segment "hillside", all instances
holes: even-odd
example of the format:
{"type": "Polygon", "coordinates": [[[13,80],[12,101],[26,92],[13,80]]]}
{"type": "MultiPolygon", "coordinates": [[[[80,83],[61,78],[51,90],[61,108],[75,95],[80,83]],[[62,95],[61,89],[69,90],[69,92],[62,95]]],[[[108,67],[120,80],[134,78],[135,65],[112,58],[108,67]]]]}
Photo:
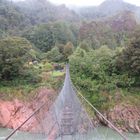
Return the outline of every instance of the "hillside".
{"type": "Polygon", "coordinates": [[[72,8],[67,7],[63,4],[64,5],[56,5],[52,3],[47,0],[29,0],[27,1],[26,1],[15,3],[16,5],[16,9],[20,9],[20,13],[21,11],[27,19],[28,17],[29,22],[34,25],[35,24],[42,23],[46,22],[59,20],[63,20],[71,22],[77,22],[81,20],[87,19],[91,20],[98,19],[107,18],[115,15],[122,12],[127,11],[133,12],[135,14],[136,18],[139,18],[140,16],[140,7],[133,5],[123,1],[124,0],[106,0],[98,6],[82,7],[70,7],[72,8]]]}
{"type": "Polygon", "coordinates": [[[134,13],[130,11],[125,11],[121,12],[107,19],[106,19],[105,23],[110,25],[110,26],[114,32],[122,32],[120,31],[124,32],[126,31],[129,32],[133,31],[133,30],[136,26],[137,25],[137,21],[134,13]]]}
{"type": "Polygon", "coordinates": [[[0,0],[0,30],[1,30],[5,31],[10,30],[8,31],[16,29],[18,27],[16,26],[21,27],[25,27],[24,24],[25,22],[26,24],[26,18],[25,18],[23,13],[21,13],[18,7],[17,8],[15,4],[8,1],[2,0],[0,0]]]}
{"type": "Polygon", "coordinates": [[[79,37],[81,41],[83,40],[87,40],[88,44],[90,44],[90,45],[98,48],[99,46],[106,45],[112,48],[117,46],[121,46],[119,45],[124,42],[127,37],[128,39],[129,34],[135,29],[138,24],[136,20],[135,15],[133,12],[128,11],[124,11],[108,18],[105,18],[101,20],[97,20],[89,22],[82,22],[84,23],[80,26],[79,37]]]}
{"type": "Polygon", "coordinates": [[[11,34],[12,33],[13,33],[13,30],[17,30],[14,33],[18,33],[19,29],[20,31],[28,27],[33,26],[39,24],[57,21],[65,21],[74,23],[75,22],[79,22],[85,19],[94,20],[99,19],[103,20],[109,18],[113,16],[116,17],[116,15],[120,14],[120,16],[126,11],[128,11],[133,12],[136,17],[135,17],[138,22],[138,17],[140,17],[140,8],[125,2],[122,0],[107,0],[97,7],[90,7],[76,8],[75,10],[71,10],[64,5],[55,5],[48,1],[44,0],[31,0],[15,3],[3,0],[1,0],[0,3],[0,29],[5,31],[9,30],[11,34]]]}
{"type": "Polygon", "coordinates": [[[124,11],[129,11],[134,12],[137,17],[140,17],[140,12],[139,14],[140,8],[136,6],[123,1],[124,0],[106,0],[98,6],[82,7],[83,8],[74,9],[82,18],[89,19],[93,19],[104,18],[109,17],[124,11]]]}
{"type": "Polygon", "coordinates": [[[64,4],[62,5],[58,5],[58,6],[53,4],[50,2],[46,0],[30,0],[26,1],[17,3],[17,5],[26,16],[31,16],[32,18],[31,22],[32,24],[41,23],[52,21],[60,20],[71,21],[77,21],[79,18],[77,14],[73,11],[67,8],[64,4]]]}
{"type": "Polygon", "coordinates": [[[79,20],[79,17],[74,11],[70,10],[64,5],[57,6],[45,0],[32,0],[15,3],[16,2],[11,2],[7,0],[0,0],[0,30],[6,32],[8,31],[8,33],[16,35],[17,34],[21,35],[21,31],[22,31],[32,26],[39,24],[57,21],[59,20],[71,22],[74,22],[79,20]]]}

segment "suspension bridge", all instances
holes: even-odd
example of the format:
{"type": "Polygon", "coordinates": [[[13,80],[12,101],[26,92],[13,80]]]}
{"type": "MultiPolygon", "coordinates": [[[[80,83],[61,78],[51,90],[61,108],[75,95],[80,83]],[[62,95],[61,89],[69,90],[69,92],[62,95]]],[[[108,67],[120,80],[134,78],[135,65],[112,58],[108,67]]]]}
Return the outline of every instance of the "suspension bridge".
{"type": "MultiPolygon", "coordinates": [[[[78,92],[72,83],[70,76],[69,67],[69,65],[66,65],[66,74],[63,86],[57,98],[53,104],[49,109],[47,112],[44,112],[45,116],[45,118],[41,120],[40,119],[40,124],[38,127],[40,128],[40,132],[39,139],[37,140],[103,140],[103,139],[97,129],[93,122],[86,111],[79,97],[87,104],[92,108],[94,112],[110,125],[112,129],[114,129],[120,136],[120,140],[127,140],[127,139],[115,126],[100,113],[83,95],[78,92]],[[96,133],[96,137],[93,135],[91,138],[91,134],[94,134],[92,133],[96,133]]],[[[20,128],[28,122],[35,115],[44,107],[46,106],[46,102],[45,104],[43,104],[16,129],[4,140],[12,140],[12,138],[20,128]]]]}

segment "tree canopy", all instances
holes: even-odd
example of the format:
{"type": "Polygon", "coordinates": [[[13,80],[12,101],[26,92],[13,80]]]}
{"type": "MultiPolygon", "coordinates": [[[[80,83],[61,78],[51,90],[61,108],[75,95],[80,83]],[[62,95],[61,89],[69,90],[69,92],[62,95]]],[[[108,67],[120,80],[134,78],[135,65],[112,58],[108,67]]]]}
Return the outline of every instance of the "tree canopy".
{"type": "Polygon", "coordinates": [[[15,37],[6,37],[8,38],[0,39],[0,79],[2,79],[9,80],[14,78],[20,75],[23,69],[24,64],[28,61],[30,61],[32,58],[31,54],[29,53],[32,48],[32,47],[29,41],[28,42],[25,38],[15,37]]]}

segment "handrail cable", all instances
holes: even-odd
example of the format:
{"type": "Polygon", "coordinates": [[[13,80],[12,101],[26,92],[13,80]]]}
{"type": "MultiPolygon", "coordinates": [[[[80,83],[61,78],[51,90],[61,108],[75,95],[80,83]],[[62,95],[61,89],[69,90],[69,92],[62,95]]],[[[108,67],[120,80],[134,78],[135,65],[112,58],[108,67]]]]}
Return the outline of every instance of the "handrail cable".
{"type": "MultiPolygon", "coordinates": [[[[119,129],[114,126],[105,116],[104,118],[104,115],[100,112],[87,100],[81,93],[77,91],[77,92],[87,103],[88,104],[95,110],[95,112],[99,114],[111,127],[125,140],[128,140],[125,135],[122,134],[119,129]]],[[[77,90],[76,87],[75,89],[77,90]]]]}
{"type": "Polygon", "coordinates": [[[42,107],[43,109],[43,106],[48,102],[45,102],[45,103],[41,105],[38,109],[34,111],[34,113],[29,116],[22,124],[18,127],[8,136],[7,136],[5,140],[9,140],[9,138],[11,138],[22,126],[34,116],[42,107]]]}

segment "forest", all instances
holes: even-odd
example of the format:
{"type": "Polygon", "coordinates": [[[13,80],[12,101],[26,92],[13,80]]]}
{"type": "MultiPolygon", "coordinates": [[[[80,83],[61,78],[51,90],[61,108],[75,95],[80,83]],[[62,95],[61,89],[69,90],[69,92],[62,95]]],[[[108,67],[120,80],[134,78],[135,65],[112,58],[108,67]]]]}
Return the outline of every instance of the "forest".
{"type": "Polygon", "coordinates": [[[63,81],[63,74],[55,70],[54,65],[58,65],[63,68],[67,61],[70,65],[70,70],[73,83],[85,97],[96,107],[102,111],[107,111],[119,103],[128,104],[136,107],[140,106],[140,24],[140,8],[122,1],[117,2],[116,7],[113,7],[116,2],[115,0],[107,0],[98,7],[85,7],[77,9],[68,8],[64,5],[56,5],[46,0],[27,0],[20,2],[16,2],[5,0],[0,0],[0,98],[4,100],[11,100],[14,98],[18,98],[22,100],[28,100],[34,96],[33,90],[35,90],[41,86],[46,86],[57,90],[63,81]],[[51,76],[46,78],[45,77],[48,72],[51,76]],[[112,6],[108,7],[106,6],[112,4],[112,6]],[[55,71],[53,76],[52,72],[55,71]]]}

